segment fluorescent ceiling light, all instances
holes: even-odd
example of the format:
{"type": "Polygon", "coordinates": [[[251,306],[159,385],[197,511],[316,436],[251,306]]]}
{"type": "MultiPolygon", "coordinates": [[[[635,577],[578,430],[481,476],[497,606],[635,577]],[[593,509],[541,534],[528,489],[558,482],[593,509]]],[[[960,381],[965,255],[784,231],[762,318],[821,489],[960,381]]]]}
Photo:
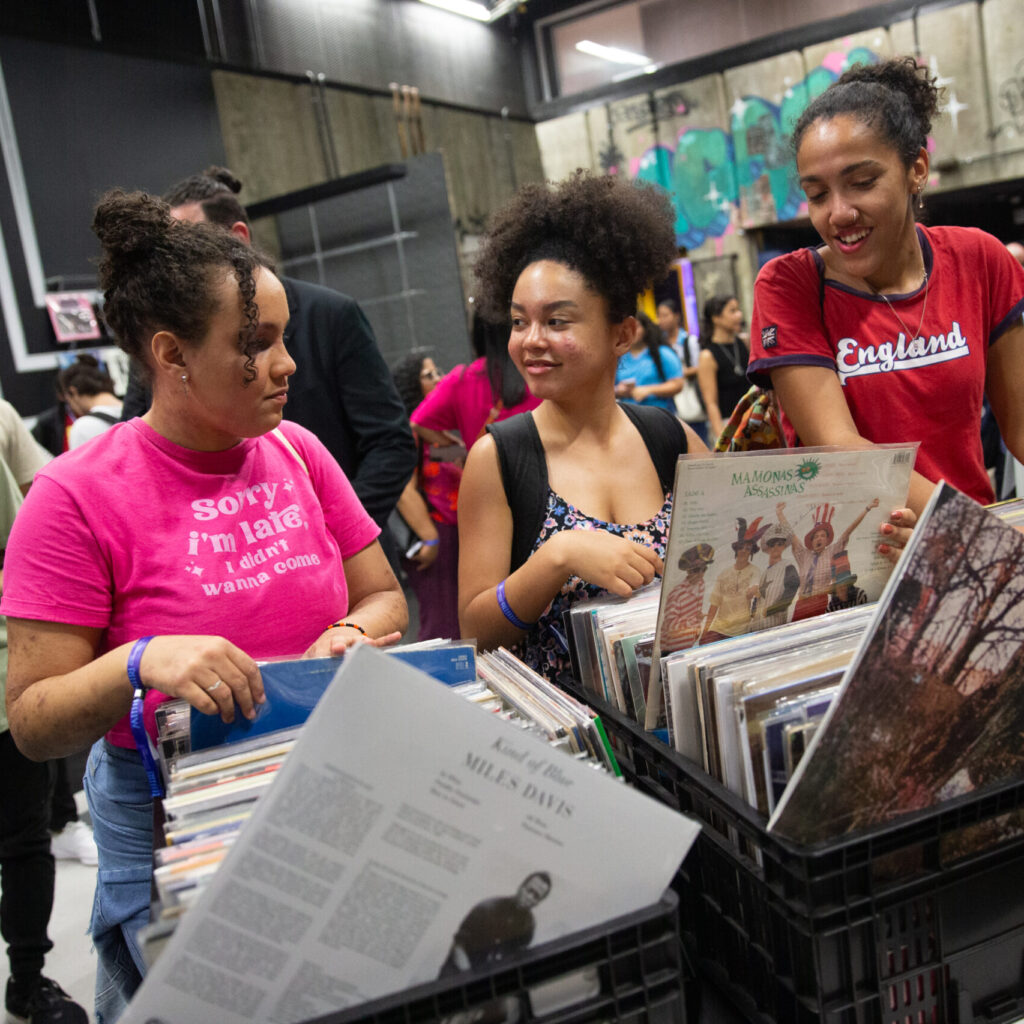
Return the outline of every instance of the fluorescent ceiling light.
{"type": "Polygon", "coordinates": [[[659,70],[660,65],[654,64],[650,64],[642,68],[632,68],[615,74],[612,78],[612,82],[620,82],[644,74],[650,75],[659,70]]]}
{"type": "Polygon", "coordinates": [[[575,48],[579,51],[613,63],[640,66],[649,66],[652,62],[647,56],[619,48],[606,46],[587,40],[581,40],[575,44],[575,48]]]}
{"type": "Polygon", "coordinates": [[[485,5],[471,0],[419,0],[421,2],[467,17],[486,22],[491,21],[491,13],[485,5]]]}

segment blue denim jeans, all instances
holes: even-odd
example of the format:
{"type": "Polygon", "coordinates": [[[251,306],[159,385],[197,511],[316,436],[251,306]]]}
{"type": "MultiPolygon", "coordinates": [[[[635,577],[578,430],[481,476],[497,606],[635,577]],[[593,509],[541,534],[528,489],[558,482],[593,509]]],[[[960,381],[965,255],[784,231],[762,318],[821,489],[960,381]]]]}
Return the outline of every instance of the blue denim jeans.
{"type": "Polygon", "coordinates": [[[95,1024],[115,1024],[141,982],[146,967],[135,934],[149,921],[153,858],[153,807],[146,776],[138,752],[113,746],[101,739],[91,749],[84,783],[99,857],[98,874],[90,927],[98,958],[95,999],[95,1024]]]}

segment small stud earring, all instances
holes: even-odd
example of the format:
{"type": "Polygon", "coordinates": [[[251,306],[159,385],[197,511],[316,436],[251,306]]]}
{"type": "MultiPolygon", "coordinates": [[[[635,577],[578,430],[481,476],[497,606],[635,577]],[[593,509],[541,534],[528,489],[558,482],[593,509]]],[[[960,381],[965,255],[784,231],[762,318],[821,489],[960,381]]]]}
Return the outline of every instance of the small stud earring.
{"type": "Polygon", "coordinates": [[[189,376],[184,372],[181,376],[181,380],[184,394],[188,395],[189,391],[188,386],[189,376]]]}

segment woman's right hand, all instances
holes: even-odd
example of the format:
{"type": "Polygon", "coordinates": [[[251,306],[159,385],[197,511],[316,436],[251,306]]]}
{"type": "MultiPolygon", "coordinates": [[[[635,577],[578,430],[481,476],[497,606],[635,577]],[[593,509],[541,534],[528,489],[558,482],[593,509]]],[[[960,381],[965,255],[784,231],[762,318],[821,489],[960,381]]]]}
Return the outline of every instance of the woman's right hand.
{"type": "Polygon", "coordinates": [[[623,537],[600,530],[569,530],[557,533],[546,542],[545,546],[554,545],[557,556],[567,570],[567,575],[574,575],[613,594],[625,597],[654,579],[655,574],[663,572],[663,561],[652,549],[623,537]]]}
{"type": "MultiPolygon", "coordinates": [[[[880,524],[879,531],[881,538],[878,544],[878,551],[890,562],[895,564],[901,555],[904,548],[909,541],[914,527],[917,522],[916,514],[910,509],[905,507],[892,510],[888,521],[880,524]]],[[[875,499],[876,506],[879,499],[875,499]]]]}
{"type": "Polygon", "coordinates": [[[432,544],[423,543],[416,552],[411,559],[417,566],[417,571],[423,571],[429,568],[437,559],[439,552],[439,542],[436,537],[432,544]]]}
{"type": "Polygon", "coordinates": [[[219,714],[225,723],[234,721],[236,704],[246,718],[251,720],[256,714],[255,706],[264,702],[265,698],[260,671],[254,660],[223,637],[200,635],[155,636],[145,648],[139,666],[140,677],[147,687],[184,700],[204,714],[219,714]]]}

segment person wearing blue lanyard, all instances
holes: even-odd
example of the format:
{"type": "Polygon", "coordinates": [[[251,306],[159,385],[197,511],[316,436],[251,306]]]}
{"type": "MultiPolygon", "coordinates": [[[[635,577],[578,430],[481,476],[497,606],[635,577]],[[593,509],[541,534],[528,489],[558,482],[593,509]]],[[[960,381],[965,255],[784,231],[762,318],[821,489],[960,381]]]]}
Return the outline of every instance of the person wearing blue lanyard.
{"type": "Polygon", "coordinates": [[[174,220],[166,204],[150,195],[114,191],[100,201],[93,226],[105,249],[100,268],[107,324],[152,386],[153,402],[145,416],[121,423],[38,473],[8,542],[2,612],[7,616],[9,637],[8,711],[11,732],[20,750],[33,760],[56,757],[94,742],[84,782],[100,857],[91,931],[97,952],[96,1019],[101,1024],[116,1022],[146,970],[135,934],[148,919],[153,840],[151,795],[160,788],[154,767],[145,760],[159,702],[180,697],[204,714],[253,717],[264,695],[257,659],[340,655],[355,642],[394,643],[408,624],[404,598],[377,540],[379,531],[337,463],[310,431],[281,420],[294,363],[283,342],[289,305],[269,260],[222,229],[174,220]]]}

